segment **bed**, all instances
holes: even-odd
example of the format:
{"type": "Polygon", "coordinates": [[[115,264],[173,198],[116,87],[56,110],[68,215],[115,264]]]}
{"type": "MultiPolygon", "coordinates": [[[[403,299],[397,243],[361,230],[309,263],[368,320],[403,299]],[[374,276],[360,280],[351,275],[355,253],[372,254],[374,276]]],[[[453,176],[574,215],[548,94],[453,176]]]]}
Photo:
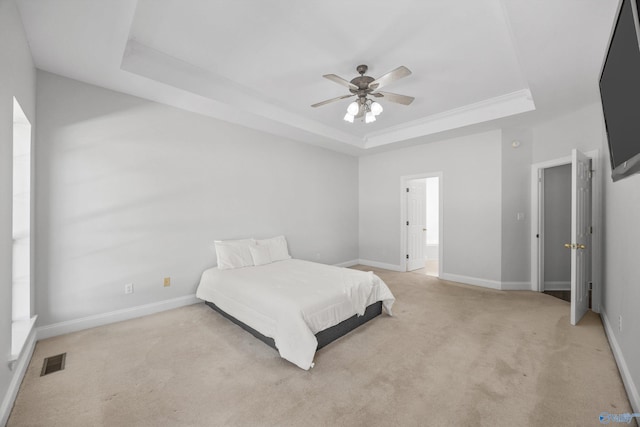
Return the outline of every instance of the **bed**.
{"type": "Polygon", "coordinates": [[[383,306],[388,315],[392,314],[391,308],[395,299],[386,284],[373,273],[321,264],[297,259],[283,259],[274,262],[240,268],[212,268],[204,271],[197,289],[196,296],[204,301],[211,307],[279,351],[281,357],[306,370],[311,369],[316,350],[380,314],[383,306]]]}

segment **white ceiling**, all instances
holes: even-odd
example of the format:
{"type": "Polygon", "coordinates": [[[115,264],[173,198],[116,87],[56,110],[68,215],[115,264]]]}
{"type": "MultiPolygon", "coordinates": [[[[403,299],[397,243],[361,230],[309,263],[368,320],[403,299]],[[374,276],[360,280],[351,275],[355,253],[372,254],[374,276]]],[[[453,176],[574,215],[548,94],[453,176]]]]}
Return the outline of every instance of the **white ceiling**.
{"type": "Polygon", "coordinates": [[[423,135],[439,136],[479,129],[532,123],[598,100],[597,82],[618,0],[393,0],[326,0],[319,2],[240,0],[17,0],[37,68],[72,78],[305,142],[353,154],[396,147],[423,135]],[[379,100],[385,110],[374,124],[349,123],[342,121],[349,99],[311,109],[310,104],[349,93],[347,89],[321,77],[332,72],[350,81],[356,75],[355,66],[369,64],[369,75],[377,77],[403,64],[414,74],[387,86],[383,90],[416,97],[410,107],[379,100]]]}

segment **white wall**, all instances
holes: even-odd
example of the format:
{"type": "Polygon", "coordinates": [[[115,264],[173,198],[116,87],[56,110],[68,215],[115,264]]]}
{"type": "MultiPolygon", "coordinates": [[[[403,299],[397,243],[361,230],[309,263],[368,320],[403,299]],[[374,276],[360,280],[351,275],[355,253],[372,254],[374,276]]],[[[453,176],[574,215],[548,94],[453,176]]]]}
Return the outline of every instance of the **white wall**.
{"type": "Polygon", "coordinates": [[[11,353],[12,257],[12,168],[13,96],[18,100],[31,123],[35,125],[35,70],[25,35],[23,30],[19,13],[13,0],[2,0],[0,4],[0,171],[0,426],[4,423],[12,402],[11,395],[14,390],[10,389],[20,380],[16,377],[17,371],[9,370],[7,362],[11,353]]]}
{"type": "Polygon", "coordinates": [[[548,168],[544,169],[544,228],[543,232],[544,240],[544,284],[545,290],[570,290],[571,270],[571,251],[565,248],[563,244],[571,242],[571,164],[548,168]]]}
{"type": "Polygon", "coordinates": [[[202,271],[216,264],[212,241],[253,236],[259,238],[282,234],[286,236],[293,257],[337,264],[358,258],[357,223],[357,158],[292,141],[39,71],[37,83],[39,126],[36,145],[37,183],[37,285],[36,302],[40,326],[192,294],[202,271]],[[124,295],[124,284],[134,282],[134,294],[124,295]],[[172,287],[163,288],[163,276],[172,277],[172,287]]]}
{"type": "Polygon", "coordinates": [[[401,266],[400,229],[401,222],[400,211],[400,176],[443,171],[443,216],[442,221],[444,258],[441,262],[441,275],[446,273],[492,281],[500,281],[501,232],[501,141],[499,130],[360,157],[359,168],[360,259],[401,266]]]}

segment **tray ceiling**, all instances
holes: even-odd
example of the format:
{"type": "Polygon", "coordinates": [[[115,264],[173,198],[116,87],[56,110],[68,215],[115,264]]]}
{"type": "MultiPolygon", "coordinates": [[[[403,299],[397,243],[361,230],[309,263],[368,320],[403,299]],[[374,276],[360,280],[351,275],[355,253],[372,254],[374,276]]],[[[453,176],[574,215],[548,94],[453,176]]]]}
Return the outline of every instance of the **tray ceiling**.
{"type": "Polygon", "coordinates": [[[431,1],[401,0],[395,2],[327,0],[321,2],[174,0],[104,1],[93,0],[23,0],[18,2],[35,62],[39,68],[76,79],[305,142],[359,155],[374,147],[392,148],[400,142],[476,126],[520,125],[523,116],[546,117],[597,100],[597,80],[616,7],[617,1],[579,0],[558,1],[492,0],[431,1]],[[348,93],[346,89],[321,77],[331,72],[349,80],[356,76],[356,65],[369,64],[369,75],[377,77],[403,64],[414,73],[384,88],[388,91],[416,97],[409,107],[380,100],[385,110],[375,123],[349,123],[342,121],[349,99],[313,109],[310,104],[348,93]]]}

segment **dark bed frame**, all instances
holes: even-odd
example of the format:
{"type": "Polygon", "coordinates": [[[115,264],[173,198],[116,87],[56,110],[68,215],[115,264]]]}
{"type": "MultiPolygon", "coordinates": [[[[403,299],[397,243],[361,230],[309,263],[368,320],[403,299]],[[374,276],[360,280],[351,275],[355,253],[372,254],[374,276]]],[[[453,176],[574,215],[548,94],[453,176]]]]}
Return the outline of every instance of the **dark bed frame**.
{"type": "MultiPolygon", "coordinates": [[[[380,301],[368,306],[365,311],[364,315],[360,316],[355,315],[343,321],[336,325],[321,331],[316,334],[318,345],[316,351],[322,348],[337,339],[341,337],[372,319],[381,314],[382,310],[382,302],[380,301]]],[[[277,350],[274,339],[264,335],[232,316],[227,313],[211,302],[205,301],[208,306],[247,331],[271,347],[277,350]]]]}

